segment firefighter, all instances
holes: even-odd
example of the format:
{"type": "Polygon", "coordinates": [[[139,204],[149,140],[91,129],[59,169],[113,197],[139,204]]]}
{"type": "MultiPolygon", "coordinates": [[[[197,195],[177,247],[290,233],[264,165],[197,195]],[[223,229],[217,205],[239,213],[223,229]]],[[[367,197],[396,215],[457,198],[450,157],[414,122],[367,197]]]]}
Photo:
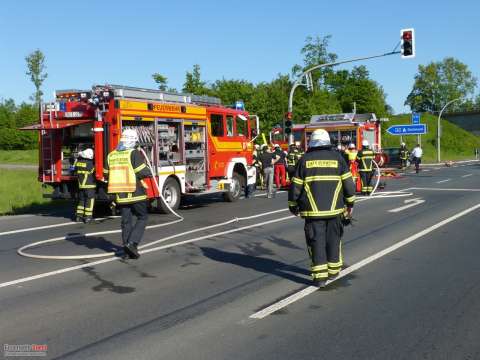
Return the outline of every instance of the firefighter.
{"type": "Polygon", "coordinates": [[[78,158],[73,165],[74,169],[74,173],[77,177],[79,190],[78,193],[78,201],[76,209],[76,213],[75,222],[81,222],[88,223],[92,221],[94,204],[95,203],[96,183],[94,174],[95,170],[93,159],[95,154],[91,148],[88,148],[78,153],[78,158]]]}
{"type": "Polygon", "coordinates": [[[359,171],[362,185],[361,189],[362,195],[370,195],[373,190],[373,186],[371,184],[372,179],[373,175],[373,166],[374,152],[370,148],[368,140],[362,140],[362,148],[357,154],[357,158],[359,165],[359,171]]]}
{"type": "Polygon", "coordinates": [[[115,201],[121,212],[121,218],[122,238],[125,254],[134,259],[138,259],[140,255],[137,250],[138,245],[142,238],[146,225],[148,217],[147,202],[147,196],[142,182],[142,178],[151,177],[152,173],[147,165],[145,157],[140,150],[136,149],[136,144],[138,141],[138,135],[134,129],[125,129],[122,134],[120,141],[116,149],[109,154],[107,160],[107,167],[104,172],[108,175],[108,194],[115,194],[115,201]],[[137,219],[133,225],[133,214],[137,219]]]}
{"type": "Polygon", "coordinates": [[[263,187],[263,180],[261,164],[260,158],[261,156],[261,149],[260,145],[256,144],[255,143],[255,148],[253,152],[253,165],[255,166],[256,170],[256,186],[263,187]]]}
{"type": "Polygon", "coordinates": [[[311,259],[311,273],[314,285],[324,288],[327,279],[337,277],[343,265],[341,250],[341,239],[343,232],[342,215],[350,219],[355,199],[355,191],[352,176],[342,156],[332,148],[328,132],[323,129],[317,129],[312,133],[308,150],[297,165],[289,192],[288,201],[289,209],[293,214],[298,215],[305,219],[305,234],[308,251],[311,259]]]}
{"type": "Polygon", "coordinates": [[[287,166],[287,172],[290,182],[294,175],[296,165],[301,157],[299,149],[298,149],[296,144],[291,144],[289,148],[289,151],[286,158],[287,166]]]}
{"type": "Polygon", "coordinates": [[[399,153],[401,164],[401,168],[402,170],[406,168],[407,164],[407,161],[410,155],[405,143],[403,142],[402,141],[399,153]]]}
{"type": "Polygon", "coordinates": [[[286,154],[277,143],[274,146],[275,149],[274,154],[274,170],[275,184],[277,189],[280,189],[282,187],[286,187],[286,154]]]}
{"type": "Polygon", "coordinates": [[[349,167],[352,174],[352,177],[355,184],[356,184],[358,176],[358,170],[357,155],[358,151],[356,149],[355,144],[351,143],[348,146],[347,150],[345,152],[346,158],[348,161],[349,167]]]}

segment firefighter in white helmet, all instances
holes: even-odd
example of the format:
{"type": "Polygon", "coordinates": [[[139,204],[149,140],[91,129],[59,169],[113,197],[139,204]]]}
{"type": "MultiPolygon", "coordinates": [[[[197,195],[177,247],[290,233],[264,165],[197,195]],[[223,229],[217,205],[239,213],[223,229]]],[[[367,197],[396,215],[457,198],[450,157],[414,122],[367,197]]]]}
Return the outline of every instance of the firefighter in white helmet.
{"type": "Polygon", "coordinates": [[[407,164],[407,161],[410,155],[405,143],[403,142],[402,141],[400,148],[399,155],[401,164],[401,168],[402,170],[406,168],[407,164]]]}
{"type": "Polygon", "coordinates": [[[122,132],[119,144],[116,149],[109,154],[107,160],[107,166],[104,170],[105,174],[108,175],[108,194],[115,194],[115,201],[121,212],[121,216],[122,238],[125,254],[134,259],[138,259],[140,255],[137,250],[138,245],[142,238],[148,218],[147,197],[145,189],[141,180],[152,175],[145,158],[141,151],[136,148],[138,140],[138,135],[134,129],[127,129],[122,132]],[[133,214],[138,220],[133,224],[133,214]]]}
{"type": "Polygon", "coordinates": [[[326,284],[326,280],[337,276],[343,266],[340,248],[341,237],[343,233],[342,215],[350,218],[355,199],[355,188],[349,168],[341,154],[332,148],[328,132],[322,129],[318,129],[313,132],[310,139],[308,150],[298,162],[289,192],[288,202],[290,211],[294,214],[300,216],[305,219],[305,237],[311,260],[311,274],[315,285],[323,288],[326,284]]]}
{"type": "Polygon", "coordinates": [[[75,221],[87,223],[91,222],[93,215],[93,210],[95,201],[96,189],[95,168],[93,160],[94,156],[93,149],[89,148],[79,152],[78,157],[73,166],[74,168],[74,174],[76,175],[78,183],[78,199],[75,216],[75,221]]]}
{"type": "Polygon", "coordinates": [[[368,140],[362,140],[362,148],[357,154],[357,158],[359,165],[359,171],[362,185],[361,187],[361,191],[363,195],[370,195],[373,190],[373,187],[371,183],[372,179],[373,172],[373,168],[374,152],[370,148],[368,140]]]}

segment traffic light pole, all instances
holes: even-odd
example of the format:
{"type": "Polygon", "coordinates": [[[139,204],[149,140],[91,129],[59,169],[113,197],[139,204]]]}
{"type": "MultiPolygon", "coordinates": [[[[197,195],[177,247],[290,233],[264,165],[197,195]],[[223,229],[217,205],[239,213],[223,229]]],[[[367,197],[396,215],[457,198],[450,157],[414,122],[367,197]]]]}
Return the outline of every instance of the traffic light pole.
{"type": "MultiPolygon", "coordinates": [[[[290,92],[289,99],[288,108],[288,112],[290,119],[293,111],[293,98],[295,90],[299,86],[306,85],[302,82],[304,77],[308,76],[313,71],[321,68],[334,66],[342,64],[354,62],[371,59],[383,57],[391,55],[400,54],[402,51],[394,51],[386,53],[372,56],[355,58],[347,60],[340,61],[317,65],[310,68],[304,71],[297,79],[294,83],[290,92]]],[[[293,143],[293,134],[289,135],[288,143],[291,144],[293,143]]]]}

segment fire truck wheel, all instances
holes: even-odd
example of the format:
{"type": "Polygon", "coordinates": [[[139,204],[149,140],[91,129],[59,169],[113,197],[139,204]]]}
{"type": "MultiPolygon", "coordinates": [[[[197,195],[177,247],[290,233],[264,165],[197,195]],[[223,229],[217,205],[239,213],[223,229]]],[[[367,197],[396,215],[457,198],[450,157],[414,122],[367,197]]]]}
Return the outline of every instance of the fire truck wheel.
{"type": "MultiPolygon", "coordinates": [[[[165,200],[170,207],[174,210],[178,209],[180,204],[181,196],[181,192],[180,187],[178,183],[175,179],[170,177],[171,178],[167,178],[163,186],[162,194],[165,200]]],[[[161,199],[158,199],[158,207],[161,212],[166,214],[170,213],[168,208],[161,199]]]]}
{"type": "Polygon", "coordinates": [[[224,197],[225,201],[232,202],[238,200],[241,194],[244,181],[243,177],[239,174],[235,172],[234,172],[232,176],[232,190],[224,193],[224,197]]]}

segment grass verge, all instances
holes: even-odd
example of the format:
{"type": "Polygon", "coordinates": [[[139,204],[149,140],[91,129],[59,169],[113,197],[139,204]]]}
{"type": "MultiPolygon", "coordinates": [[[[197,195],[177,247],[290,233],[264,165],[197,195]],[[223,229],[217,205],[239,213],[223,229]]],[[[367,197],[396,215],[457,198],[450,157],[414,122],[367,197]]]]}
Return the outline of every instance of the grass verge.
{"type": "Polygon", "coordinates": [[[37,165],[39,157],[38,156],[38,148],[33,150],[0,150],[0,163],[9,164],[32,164],[37,165]]]}
{"type": "Polygon", "coordinates": [[[14,170],[0,169],[0,215],[7,215],[33,213],[40,213],[63,207],[70,206],[67,202],[58,200],[53,201],[50,199],[43,198],[43,194],[47,194],[51,193],[51,189],[42,187],[41,183],[37,179],[37,171],[33,170],[14,170]]]}

